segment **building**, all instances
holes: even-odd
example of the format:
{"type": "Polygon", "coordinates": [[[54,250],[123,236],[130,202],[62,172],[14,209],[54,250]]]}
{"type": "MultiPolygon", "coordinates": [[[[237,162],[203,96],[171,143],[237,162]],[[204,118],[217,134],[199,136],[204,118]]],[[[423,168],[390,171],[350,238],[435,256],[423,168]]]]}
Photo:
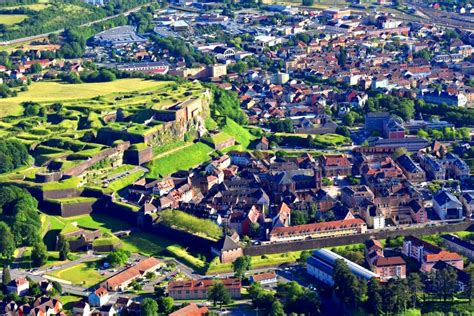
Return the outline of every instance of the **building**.
{"type": "Polygon", "coordinates": [[[219,256],[221,263],[231,263],[235,261],[239,257],[243,256],[243,250],[242,246],[238,242],[239,237],[237,233],[232,236],[227,235],[220,240],[215,246],[211,248],[213,254],[219,256]]]}
{"type": "Polygon", "coordinates": [[[442,236],[441,235],[442,240],[442,244],[450,250],[459,253],[468,258],[471,260],[474,260],[474,244],[467,241],[465,241],[461,239],[455,235],[451,234],[447,234],[442,236]]]}
{"type": "Polygon", "coordinates": [[[441,220],[450,219],[461,219],[463,216],[463,206],[456,196],[449,192],[445,190],[440,190],[434,195],[433,200],[433,208],[441,220]]]}
{"type": "Polygon", "coordinates": [[[406,148],[409,152],[416,152],[428,146],[429,142],[425,138],[415,137],[407,137],[403,138],[382,139],[380,138],[369,141],[369,146],[388,148],[398,148],[402,147],[406,148]]]}
{"type": "Polygon", "coordinates": [[[350,186],[344,187],[341,191],[341,200],[347,207],[353,208],[361,204],[364,200],[373,201],[374,199],[374,193],[365,185],[359,185],[357,186],[350,186]]]}
{"type": "Polygon", "coordinates": [[[337,20],[345,18],[350,16],[351,14],[351,10],[347,8],[328,8],[323,11],[323,16],[329,19],[333,20],[337,20]]]}
{"type": "Polygon", "coordinates": [[[420,166],[416,164],[410,156],[406,154],[404,154],[396,159],[396,161],[400,167],[407,178],[409,180],[412,182],[420,183],[421,182],[426,181],[426,176],[425,172],[420,166]]]}
{"type": "Polygon", "coordinates": [[[404,240],[402,249],[402,253],[407,256],[413,258],[418,261],[421,265],[420,271],[425,272],[430,272],[432,268],[438,261],[442,261],[447,263],[461,270],[462,270],[464,266],[463,259],[459,254],[452,252],[446,251],[438,247],[413,236],[407,236],[404,240]]]}
{"type": "Polygon", "coordinates": [[[366,221],[368,227],[376,230],[385,228],[385,217],[384,213],[376,206],[371,204],[361,210],[360,213],[361,217],[366,221]]]}
{"type": "Polygon", "coordinates": [[[249,279],[250,283],[259,283],[263,286],[271,286],[276,285],[277,281],[278,281],[277,276],[277,274],[273,271],[269,271],[271,272],[265,272],[252,275],[249,279]]]}
{"type": "Polygon", "coordinates": [[[342,220],[317,223],[285,227],[274,227],[269,234],[269,240],[272,242],[281,242],[294,241],[308,239],[313,239],[361,234],[367,232],[367,224],[361,219],[349,219],[345,220],[342,220]]]}
{"type": "Polygon", "coordinates": [[[434,91],[432,92],[424,92],[420,94],[419,98],[423,99],[426,103],[440,104],[438,105],[446,104],[452,106],[462,107],[466,106],[467,102],[467,97],[462,93],[457,93],[451,94],[445,91],[442,92],[434,91]]]}
{"type": "Polygon", "coordinates": [[[109,293],[105,288],[101,287],[100,287],[94,291],[89,295],[88,300],[90,306],[96,307],[100,307],[106,305],[110,299],[110,297],[109,293]]]}
{"type": "Polygon", "coordinates": [[[371,268],[372,271],[379,275],[381,281],[387,281],[392,278],[406,278],[406,264],[403,258],[399,256],[386,257],[383,248],[382,244],[378,240],[374,239],[370,239],[365,242],[365,254],[366,260],[371,268]]]}
{"type": "Polygon", "coordinates": [[[351,272],[358,278],[362,280],[368,281],[373,278],[378,278],[379,276],[375,273],[329,250],[325,249],[318,249],[312,253],[312,256],[307,259],[307,273],[322,282],[326,284],[331,286],[334,284],[333,275],[333,271],[337,260],[344,260],[348,266],[351,272]]]}
{"type": "Polygon", "coordinates": [[[319,158],[324,176],[327,177],[346,176],[351,175],[352,171],[352,165],[348,158],[346,154],[341,154],[337,155],[323,155],[319,158]]]}
{"type": "Polygon", "coordinates": [[[101,286],[110,291],[116,291],[125,290],[133,280],[144,276],[148,272],[153,272],[160,266],[161,262],[157,259],[153,257],[148,258],[144,259],[135,265],[124,270],[120,272],[101,283],[101,286]]]}
{"type": "Polygon", "coordinates": [[[89,303],[85,301],[78,301],[73,304],[72,313],[77,316],[89,316],[91,313],[91,307],[89,303]]]}
{"type": "Polygon", "coordinates": [[[370,132],[375,131],[377,131],[381,133],[383,132],[385,123],[390,119],[390,114],[387,112],[370,112],[366,114],[365,115],[365,130],[370,132]]]}
{"type": "Polygon", "coordinates": [[[461,196],[460,199],[460,200],[463,205],[466,216],[471,217],[473,213],[474,209],[474,190],[470,190],[468,191],[464,191],[461,196]]]}
{"type": "Polygon", "coordinates": [[[200,307],[196,304],[194,303],[190,303],[190,304],[177,310],[169,315],[170,316],[202,316],[207,315],[209,311],[207,307],[205,306],[200,307]]]}
{"type": "Polygon", "coordinates": [[[110,46],[123,45],[135,43],[142,43],[146,41],[146,39],[136,34],[134,26],[119,26],[99,33],[94,36],[94,40],[98,45],[105,46],[110,46]]]}
{"type": "Polygon", "coordinates": [[[196,280],[176,281],[172,281],[168,283],[168,295],[174,299],[188,300],[191,299],[207,299],[209,289],[217,282],[222,282],[230,294],[233,299],[239,299],[241,296],[241,280],[234,278],[228,278],[226,279],[213,279],[215,280],[207,279],[196,280]]]}
{"type": "Polygon", "coordinates": [[[20,278],[16,278],[6,285],[6,289],[9,294],[13,293],[19,296],[23,296],[29,293],[29,283],[27,279],[22,277],[20,278]]]}

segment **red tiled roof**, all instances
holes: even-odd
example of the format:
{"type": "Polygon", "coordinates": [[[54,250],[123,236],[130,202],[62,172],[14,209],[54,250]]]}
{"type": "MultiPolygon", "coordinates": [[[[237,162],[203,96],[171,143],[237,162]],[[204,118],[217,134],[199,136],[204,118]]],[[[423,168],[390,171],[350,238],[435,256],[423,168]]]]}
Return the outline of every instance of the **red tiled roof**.
{"type": "Polygon", "coordinates": [[[160,262],[159,260],[153,257],[151,257],[141,261],[137,264],[113,276],[106,281],[109,287],[119,286],[125,282],[133,279],[139,276],[143,273],[157,266],[160,262]]]}
{"type": "MultiPolygon", "coordinates": [[[[187,290],[191,291],[200,289],[202,290],[207,289],[213,285],[217,281],[215,280],[206,279],[204,280],[197,280],[175,281],[169,282],[168,287],[168,292],[172,290],[187,290]]],[[[241,289],[241,280],[234,278],[228,278],[226,279],[222,279],[218,280],[224,284],[225,288],[230,289],[234,288],[235,289],[241,289]]]]}
{"type": "Polygon", "coordinates": [[[204,315],[208,312],[208,308],[204,306],[200,307],[199,307],[194,303],[192,303],[168,315],[171,316],[199,316],[204,315]]]}
{"type": "Polygon", "coordinates": [[[346,228],[351,227],[356,227],[365,224],[364,220],[358,219],[347,219],[349,220],[328,221],[330,222],[317,223],[301,225],[286,227],[277,227],[273,229],[269,234],[273,236],[278,235],[297,235],[301,234],[305,232],[313,232],[331,230],[346,228]]]}
{"type": "Polygon", "coordinates": [[[395,256],[397,257],[378,257],[374,264],[375,266],[380,267],[385,266],[404,265],[406,264],[403,258],[399,256],[395,256]]]}
{"type": "Polygon", "coordinates": [[[256,274],[252,276],[252,277],[255,282],[259,282],[264,280],[273,279],[277,277],[276,273],[272,271],[270,272],[268,272],[256,274]]]}
{"type": "Polygon", "coordinates": [[[425,260],[428,262],[447,261],[454,261],[463,260],[461,256],[455,252],[451,252],[443,250],[442,251],[436,254],[429,254],[425,255],[425,260]]]}

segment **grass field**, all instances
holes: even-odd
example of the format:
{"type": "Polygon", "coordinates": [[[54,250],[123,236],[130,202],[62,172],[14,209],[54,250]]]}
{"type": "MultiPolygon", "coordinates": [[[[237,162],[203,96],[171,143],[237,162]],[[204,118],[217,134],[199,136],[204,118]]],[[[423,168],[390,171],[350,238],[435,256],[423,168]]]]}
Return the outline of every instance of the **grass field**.
{"type": "Polygon", "coordinates": [[[230,119],[226,119],[226,123],[222,126],[221,131],[235,138],[239,144],[231,147],[224,151],[235,150],[247,150],[252,141],[257,138],[249,132],[249,130],[241,126],[232,120],[230,119]]]}
{"type": "Polygon", "coordinates": [[[13,25],[21,22],[28,18],[28,15],[18,14],[0,14],[0,24],[7,25],[13,25]]]}
{"type": "Polygon", "coordinates": [[[91,261],[78,264],[74,266],[60,270],[55,271],[50,273],[51,276],[64,280],[68,281],[75,285],[82,285],[88,287],[93,286],[101,282],[105,278],[99,274],[96,269],[98,262],[96,261],[91,261]]]}
{"type": "Polygon", "coordinates": [[[0,117],[8,115],[19,115],[22,110],[20,104],[27,101],[44,102],[64,101],[73,100],[90,99],[99,96],[104,96],[110,94],[121,92],[128,92],[142,90],[160,86],[165,84],[165,82],[149,81],[134,78],[132,79],[122,79],[111,82],[97,83],[70,84],[54,82],[40,82],[30,85],[28,91],[20,93],[17,97],[8,98],[4,99],[0,99],[0,117]]]}
{"type": "Polygon", "coordinates": [[[147,176],[150,177],[163,177],[180,170],[186,170],[210,159],[209,153],[213,152],[212,148],[205,144],[199,142],[190,146],[153,160],[146,165],[150,171],[147,176]]]}

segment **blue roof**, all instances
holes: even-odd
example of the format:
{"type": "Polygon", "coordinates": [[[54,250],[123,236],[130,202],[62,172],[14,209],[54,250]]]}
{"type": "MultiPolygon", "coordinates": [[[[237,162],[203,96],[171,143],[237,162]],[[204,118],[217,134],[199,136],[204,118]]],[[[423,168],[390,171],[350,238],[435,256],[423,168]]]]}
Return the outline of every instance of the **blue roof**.
{"type": "Polygon", "coordinates": [[[344,260],[347,264],[351,272],[359,278],[367,280],[370,280],[371,278],[378,277],[378,275],[367,269],[327,249],[318,249],[313,252],[312,257],[308,258],[307,264],[314,266],[319,269],[327,273],[332,275],[336,260],[340,259],[344,260]]]}

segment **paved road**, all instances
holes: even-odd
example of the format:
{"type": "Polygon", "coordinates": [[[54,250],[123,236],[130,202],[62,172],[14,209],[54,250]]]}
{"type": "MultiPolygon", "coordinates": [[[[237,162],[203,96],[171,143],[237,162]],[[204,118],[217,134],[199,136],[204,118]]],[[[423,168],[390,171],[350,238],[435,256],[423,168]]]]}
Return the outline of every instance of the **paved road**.
{"type": "MultiPolygon", "coordinates": [[[[8,41],[0,42],[0,46],[4,45],[8,45],[20,43],[28,41],[30,41],[42,38],[49,36],[51,34],[55,34],[60,33],[64,31],[64,29],[60,29],[58,30],[46,33],[25,37],[20,38],[8,41]]],[[[132,13],[135,12],[139,11],[142,7],[150,5],[148,4],[144,4],[139,6],[122,13],[110,16],[97,20],[86,23],[79,25],[81,27],[89,26],[102,22],[115,18],[122,15],[127,16],[132,13]]]]}

